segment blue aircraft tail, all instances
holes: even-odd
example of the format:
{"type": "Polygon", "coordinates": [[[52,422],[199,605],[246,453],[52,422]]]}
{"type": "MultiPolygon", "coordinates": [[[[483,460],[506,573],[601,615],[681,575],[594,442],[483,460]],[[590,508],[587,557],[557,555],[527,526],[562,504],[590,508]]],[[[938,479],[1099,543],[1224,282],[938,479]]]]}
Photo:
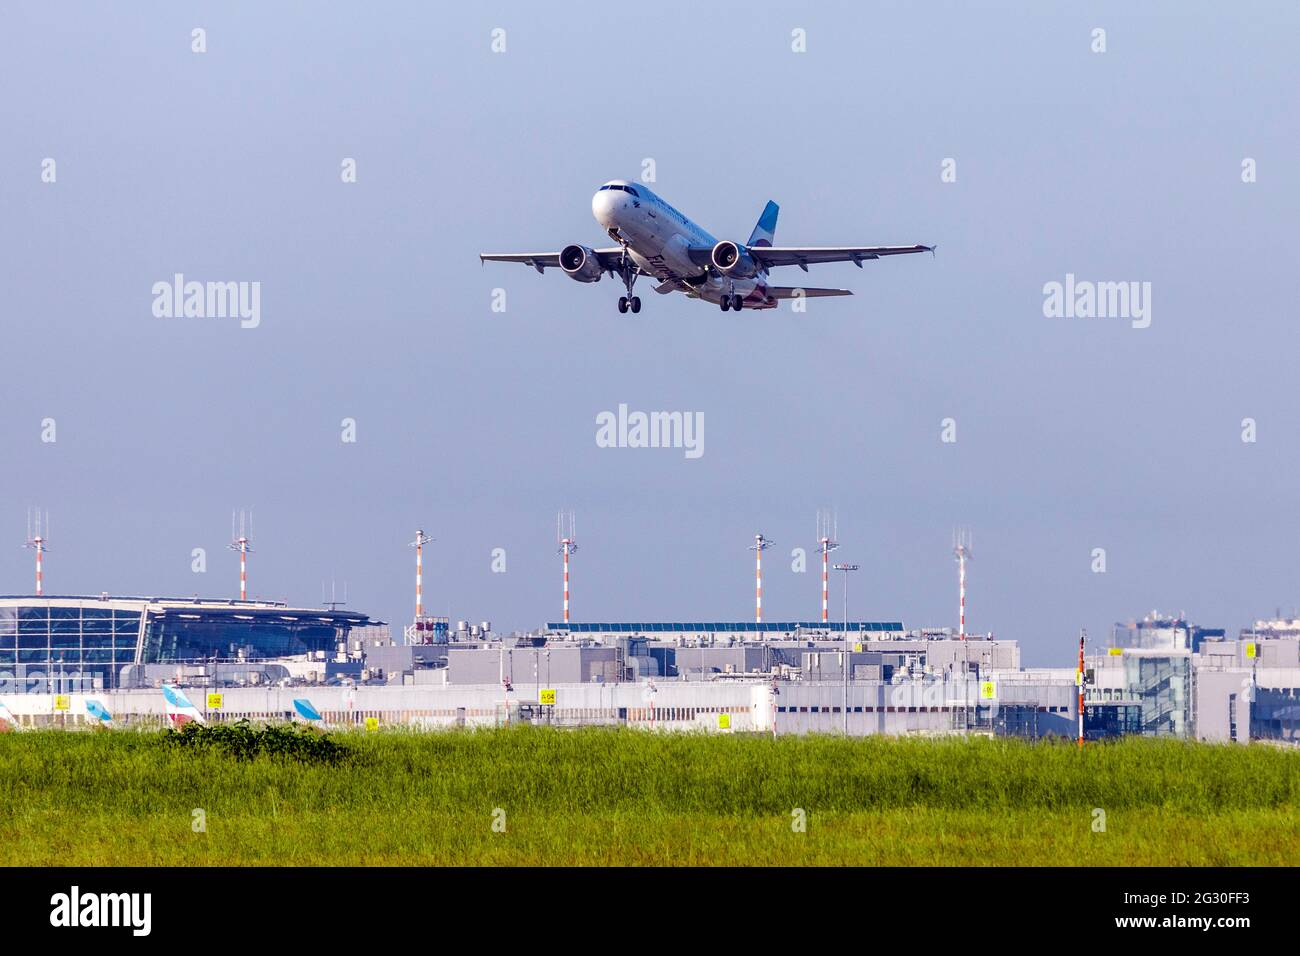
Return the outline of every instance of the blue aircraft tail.
{"type": "Polygon", "coordinates": [[[302,699],[293,699],[293,705],[296,712],[301,718],[310,722],[323,722],[323,717],[311,703],[308,699],[302,699]]]}
{"type": "Polygon", "coordinates": [[[747,246],[772,246],[780,207],[774,201],[768,201],[748,241],[747,246]]]}

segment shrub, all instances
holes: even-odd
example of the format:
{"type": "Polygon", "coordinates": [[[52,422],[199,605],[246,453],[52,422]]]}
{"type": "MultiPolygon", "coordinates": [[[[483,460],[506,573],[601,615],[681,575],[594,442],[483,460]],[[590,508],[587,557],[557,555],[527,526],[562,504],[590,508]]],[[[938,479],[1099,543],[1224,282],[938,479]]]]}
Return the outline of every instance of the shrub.
{"type": "Polygon", "coordinates": [[[162,734],[163,745],[200,750],[215,750],[240,760],[250,760],[260,756],[296,761],[301,763],[338,764],[349,756],[349,749],[326,733],[298,724],[273,724],[258,726],[245,719],[232,724],[209,724],[189,722],[178,729],[169,729],[162,734]]]}

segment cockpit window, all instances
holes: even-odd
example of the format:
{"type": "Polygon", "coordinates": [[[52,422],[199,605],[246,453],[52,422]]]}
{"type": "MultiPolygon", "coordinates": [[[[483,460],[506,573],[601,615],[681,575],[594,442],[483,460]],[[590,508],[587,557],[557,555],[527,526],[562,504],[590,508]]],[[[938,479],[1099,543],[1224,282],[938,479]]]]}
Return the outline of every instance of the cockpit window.
{"type": "Polygon", "coordinates": [[[608,184],[600,187],[598,191],[610,190],[625,191],[639,198],[639,195],[636,190],[631,187],[619,184],[608,184]]]}
{"type": "Polygon", "coordinates": [[[633,196],[639,198],[639,193],[632,187],[628,186],[624,187],[625,191],[629,193],[633,196]]]}

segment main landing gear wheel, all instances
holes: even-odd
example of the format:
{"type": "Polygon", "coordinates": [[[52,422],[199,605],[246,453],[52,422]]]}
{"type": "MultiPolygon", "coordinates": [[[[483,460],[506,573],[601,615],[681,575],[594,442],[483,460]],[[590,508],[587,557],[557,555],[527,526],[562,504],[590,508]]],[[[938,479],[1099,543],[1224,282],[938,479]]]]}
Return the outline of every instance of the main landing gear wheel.
{"type": "Polygon", "coordinates": [[[727,312],[730,308],[731,302],[731,297],[727,295],[723,295],[721,298],[719,303],[721,311],[727,312]]]}
{"type": "Polygon", "coordinates": [[[625,313],[629,310],[634,313],[639,313],[641,306],[641,299],[633,294],[634,285],[639,273],[639,268],[630,260],[626,245],[624,245],[618,269],[620,275],[625,285],[626,295],[619,298],[618,305],[619,313],[625,313]]]}
{"type": "Polygon", "coordinates": [[[741,311],[743,308],[743,297],[738,294],[733,294],[731,297],[731,308],[735,311],[741,311]]]}

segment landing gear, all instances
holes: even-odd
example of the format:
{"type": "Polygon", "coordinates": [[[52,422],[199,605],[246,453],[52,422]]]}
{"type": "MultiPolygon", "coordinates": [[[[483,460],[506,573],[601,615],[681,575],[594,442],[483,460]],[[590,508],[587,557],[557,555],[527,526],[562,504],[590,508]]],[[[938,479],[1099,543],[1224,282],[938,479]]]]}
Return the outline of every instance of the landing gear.
{"type": "Polygon", "coordinates": [[[618,307],[620,313],[630,312],[639,314],[641,307],[641,299],[633,294],[634,285],[639,273],[639,268],[628,256],[625,243],[619,266],[619,272],[626,289],[626,295],[619,298],[618,307]]]}
{"type": "Polygon", "coordinates": [[[738,294],[733,294],[731,298],[731,308],[735,311],[741,311],[743,308],[743,297],[738,294]]]}
{"type": "Polygon", "coordinates": [[[725,312],[729,310],[740,311],[743,309],[743,296],[733,293],[721,296],[719,303],[721,310],[725,312]]]}
{"type": "Polygon", "coordinates": [[[723,295],[720,299],[719,303],[721,311],[725,312],[730,309],[731,299],[730,295],[723,295]]]}

